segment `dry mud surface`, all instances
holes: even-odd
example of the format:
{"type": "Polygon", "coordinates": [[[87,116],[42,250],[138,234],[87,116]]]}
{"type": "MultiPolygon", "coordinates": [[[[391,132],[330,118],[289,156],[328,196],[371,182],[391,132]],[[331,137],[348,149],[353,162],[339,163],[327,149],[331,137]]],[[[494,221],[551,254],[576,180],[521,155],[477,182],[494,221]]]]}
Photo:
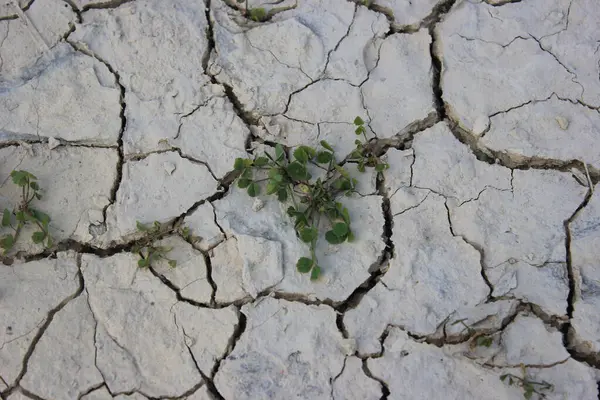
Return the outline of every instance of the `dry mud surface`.
{"type": "Polygon", "coordinates": [[[46,193],[35,205],[52,216],[50,231],[57,243],[49,250],[23,239],[0,267],[0,396],[3,400],[218,399],[238,400],[275,399],[513,399],[530,398],[597,400],[600,362],[600,4],[595,0],[377,0],[358,2],[339,0],[248,0],[4,0],[0,6],[0,208],[11,207],[21,194],[8,175],[16,168],[34,173],[46,193]],[[254,149],[279,143],[288,147],[328,140],[341,155],[351,152],[354,140],[352,121],[360,115],[391,168],[379,177],[372,169],[361,175],[358,194],[345,200],[356,231],[356,243],[318,247],[325,268],[318,283],[295,271],[295,260],[306,253],[282,204],[263,196],[260,206],[232,183],[235,157],[249,157],[254,149]],[[163,224],[159,245],[172,247],[175,269],[162,262],[141,270],[133,245],[140,236],[135,221],[163,224]],[[265,10],[269,19],[258,23],[245,17],[245,7],[265,10]],[[178,227],[186,225],[200,240],[189,243],[178,227]]]}

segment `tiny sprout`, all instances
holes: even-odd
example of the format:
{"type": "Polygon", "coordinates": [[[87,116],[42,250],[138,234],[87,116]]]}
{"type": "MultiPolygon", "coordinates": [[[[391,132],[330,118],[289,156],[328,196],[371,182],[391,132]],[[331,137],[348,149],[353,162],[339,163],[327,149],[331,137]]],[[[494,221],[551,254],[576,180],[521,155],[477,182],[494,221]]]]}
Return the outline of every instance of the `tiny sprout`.
{"type": "Polygon", "coordinates": [[[535,392],[540,398],[546,398],[546,392],[552,391],[555,387],[553,385],[545,381],[540,382],[532,380],[527,377],[527,368],[523,365],[521,365],[522,377],[520,377],[510,373],[504,374],[500,376],[500,380],[507,383],[510,387],[514,385],[521,388],[523,391],[523,397],[530,400],[535,392]]]}
{"type": "MultiPolygon", "coordinates": [[[[355,236],[351,228],[351,222],[349,210],[336,200],[340,197],[352,195],[356,190],[357,182],[336,158],[333,146],[325,140],[321,140],[319,149],[304,145],[296,147],[288,158],[283,145],[276,144],[274,154],[265,153],[252,159],[237,158],[234,163],[234,170],[238,173],[237,186],[241,189],[245,189],[250,197],[255,197],[261,194],[261,182],[266,181],[265,194],[276,196],[281,203],[291,201],[287,208],[287,214],[294,222],[294,226],[298,239],[309,246],[310,256],[300,257],[295,265],[299,273],[310,274],[310,280],[319,280],[322,270],[317,261],[316,246],[324,226],[330,226],[324,233],[325,240],[332,245],[355,241],[355,236]],[[310,171],[317,169],[325,171],[314,178],[310,171]]],[[[359,171],[364,172],[365,166],[374,167],[378,173],[387,169],[387,164],[381,163],[378,157],[363,148],[367,141],[363,118],[357,117],[353,123],[364,137],[364,143],[357,139],[354,152],[359,164],[359,171]]]]}
{"type": "Polygon", "coordinates": [[[254,21],[257,22],[262,22],[266,20],[268,15],[268,14],[264,8],[260,7],[258,8],[252,8],[248,10],[249,12],[249,18],[254,21]]]}
{"type": "Polygon", "coordinates": [[[165,255],[170,252],[173,248],[161,246],[155,246],[154,243],[158,238],[162,232],[162,225],[157,221],[155,221],[152,226],[147,226],[136,220],[136,226],[138,231],[146,233],[146,237],[133,246],[133,251],[139,254],[138,267],[143,268],[151,267],[154,263],[160,260],[166,260],[170,267],[175,268],[177,264],[175,260],[169,258],[165,255]]]}
{"type": "Polygon", "coordinates": [[[42,244],[45,248],[49,248],[53,246],[54,242],[49,232],[49,224],[51,219],[49,215],[39,210],[32,208],[31,205],[34,199],[40,200],[42,196],[41,188],[37,182],[37,177],[27,171],[21,170],[13,170],[10,175],[14,184],[21,188],[21,201],[12,211],[7,208],[3,210],[1,224],[2,228],[9,228],[13,230],[15,234],[7,234],[0,237],[0,247],[4,255],[13,248],[18,239],[22,229],[29,224],[35,224],[39,230],[34,232],[31,238],[33,243],[38,244],[42,244]]]}

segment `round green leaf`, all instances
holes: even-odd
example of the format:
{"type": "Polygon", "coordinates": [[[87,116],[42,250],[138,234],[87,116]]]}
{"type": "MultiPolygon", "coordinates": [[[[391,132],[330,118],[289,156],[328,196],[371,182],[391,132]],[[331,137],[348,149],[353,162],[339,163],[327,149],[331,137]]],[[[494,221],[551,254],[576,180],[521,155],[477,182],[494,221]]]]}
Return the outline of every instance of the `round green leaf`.
{"type": "Polygon", "coordinates": [[[300,162],[300,163],[304,164],[308,161],[309,157],[307,153],[303,147],[300,147],[295,150],[293,154],[294,158],[300,162]]]}
{"type": "Polygon", "coordinates": [[[240,178],[238,181],[238,187],[241,188],[246,188],[253,182],[249,179],[245,178],[240,178]]]}
{"type": "Polygon", "coordinates": [[[247,192],[250,197],[256,197],[260,193],[260,189],[259,185],[255,182],[252,182],[248,187],[247,192]]]}
{"type": "Polygon", "coordinates": [[[141,258],[143,259],[138,260],[138,267],[144,268],[145,267],[148,265],[148,261],[149,260],[141,258]]]}
{"type": "Polygon", "coordinates": [[[270,195],[275,193],[277,192],[279,188],[279,184],[277,181],[271,180],[270,180],[267,185],[266,188],[266,194],[270,195]]]}
{"type": "Polygon", "coordinates": [[[0,247],[6,250],[7,250],[11,249],[14,244],[14,236],[10,235],[7,235],[1,238],[0,241],[0,247]]]}
{"type": "Polygon", "coordinates": [[[308,273],[311,269],[313,265],[313,260],[309,258],[305,257],[301,257],[297,262],[296,266],[298,271],[301,273],[308,273]]]}
{"type": "Polygon", "coordinates": [[[364,122],[361,117],[357,116],[354,120],[354,122],[353,120],[354,125],[359,126],[364,124],[364,122]]]}
{"type": "Polygon", "coordinates": [[[389,168],[389,165],[384,163],[382,164],[378,164],[375,166],[375,170],[378,172],[382,172],[389,168]]]}
{"type": "Polygon", "coordinates": [[[363,125],[359,126],[355,129],[355,133],[356,135],[360,135],[364,133],[365,133],[365,129],[363,125]]]}
{"type": "Polygon", "coordinates": [[[42,243],[46,236],[46,233],[41,231],[37,231],[32,234],[32,241],[37,244],[42,243]]]}
{"type": "Polygon", "coordinates": [[[298,162],[293,162],[287,166],[287,172],[292,179],[297,180],[304,180],[308,179],[308,176],[307,171],[305,166],[298,162]]]}
{"type": "Polygon", "coordinates": [[[269,160],[268,159],[267,157],[261,156],[262,157],[257,157],[254,161],[254,165],[260,167],[267,165],[269,160]]]}
{"type": "Polygon", "coordinates": [[[284,202],[286,201],[288,197],[288,193],[286,189],[287,188],[281,188],[277,193],[278,199],[280,202],[284,202]]]}
{"type": "Polygon", "coordinates": [[[340,222],[333,225],[333,229],[332,229],[336,236],[340,237],[344,237],[348,234],[349,229],[347,224],[343,222],[340,222]]]}
{"type": "Polygon", "coordinates": [[[329,163],[333,158],[333,154],[329,152],[323,151],[321,152],[319,152],[317,156],[317,162],[322,164],[329,163]]]}
{"type": "Polygon", "coordinates": [[[300,238],[303,242],[308,243],[312,242],[313,240],[317,238],[318,234],[318,232],[316,228],[310,227],[304,227],[300,232],[300,238]]]}
{"type": "Polygon", "coordinates": [[[334,152],[334,150],[330,144],[324,140],[321,140],[320,143],[322,147],[332,152],[334,152]]]}
{"type": "Polygon", "coordinates": [[[11,222],[11,218],[12,214],[8,209],[4,209],[2,219],[2,226],[5,227],[9,226],[11,222]]]}
{"type": "Polygon", "coordinates": [[[321,269],[318,265],[315,265],[312,270],[311,273],[310,279],[313,281],[316,281],[320,277],[321,269]]]}
{"type": "Polygon", "coordinates": [[[245,167],[244,159],[240,158],[236,158],[234,164],[234,168],[236,171],[240,171],[244,169],[245,167]]]}
{"type": "Polygon", "coordinates": [[[327,230],[325,237],[328,243],[335,245],[338,244],[342,243],[345,241],[345,237],[340,237],[335,234],[332,230],[328,231],[327,230]]]}

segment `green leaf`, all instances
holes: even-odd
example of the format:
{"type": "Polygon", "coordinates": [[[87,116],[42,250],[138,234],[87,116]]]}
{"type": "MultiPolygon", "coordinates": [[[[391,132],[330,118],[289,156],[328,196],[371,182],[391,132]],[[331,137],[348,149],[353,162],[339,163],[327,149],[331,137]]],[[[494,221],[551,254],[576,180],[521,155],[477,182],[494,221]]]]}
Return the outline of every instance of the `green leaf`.
{"type": "Polygon", "coordinates": [[[238,181],[238,187],[244,189],[242,188],[247,188],[252,182],[252,180],[247,178],[240,178],[238,181]]]}
{"type": "Polygon", "coordinates": [[[331,230],[326,232],[325,239],[326,237],[327,242],[334,245],[339,244],[344,242],[346,238],[337,236],[333,230],[331,230]]]}
{"type": "Polygon", "coordinates": [[[148,266],[149,264],[149,260],[144,258],[142,258],[138,260],[138,267],[143,268],[148,266]]]}
{"type": "Polygon", "coordinates": [[[0,241],[0,247],[7,251],[7,250],[11,249],[14,244],[14,237],[11,235],[7,235],[1,238],[0,241]]]}
{"type": "Polygon", "coordinates": [[[365,166],[363,162],[360,162],[357,167],[357,169],[359,172],[364,173],[365,171],[365,166]]]}
{"type": "Polygon", "coordinates": [[[481,336],[477,338],[476,341],[477,346],[490,347],[493,341],[491,337],[487,336],[481,336]]]}
{"type": "Polygon", "coordinates": [[[11,218],[12,214],[8,209],[4,209],[3,213],[2,222],[2,226],[5,227],[10,226],[11,222],[11,218]]]}
{"type": "Polygon", "coordinates": [[[300,163],[305,164],[309,161],[309,157],[307,153],[304,149],[303,147],[298,147],[293,153],[294,158],[300,162],[300,163]]]}
{"type": "Polygon", "coordinates": [[[254,161],[254,165],[258,167],[260,167],[264,166],[268,164],[269,160],[267,157],[261,156],[262,157],[257,157],[254,161]]]}
{"type": "Polygon", "coordinates": [[[34,181],[29,183],[30,188],[31,188],[35,191],[39,190],[40,188],[37,182],[34,181]]]}
{"type": "Polygon", "coordinates": [[[48,233],[46,241],[46,248],[49,248],[53,246],[54,242],[51,236],[48,233]]]}
{"type": "Polygon", "coordinates": [[[15,214],[16,216],[17,221],[21,222],[25,222],[26,218],[26,216],[24,212],[23,211],[19,211],[15,214]]]}
{"type": "Polygon", "coordinates": [[[315,265],[312,270],[311,273],[310,279],[313,281],[316,281],[320,277],[321,269],[318,265],[315,265]]]}
{"type": "Polygon", "coordinates": [[[288,207],[287,211],[286,211],[288,216],[290,217],[294,217],[295,216],[297,212],[295,208],[293,206],[289,206],[291,207],[288,207]]]}
{"type": "Polygon", "coordinates": [[[41,194],[37,193],[35,193],[35,197],[39,200],[41,200],[42,196],[41,194]]]}
{"type": "Polygon", "coordinates": [[[346,223],[347,224],[349,225],[350,223],[350,218],[349,213],[347,208],[343,207],[341,210],[341,213],[342,217],[346,223]]]}
{"type": "Polygon", "coordinates": [[[523,395],[525,399],[531,399],[532,396],[534,391],[532,387],[526,387],[528,388],[524,391],[523,395]]]}
{"type": "Polygon", "coordinates": [[[364,126],[360,125],[362,126],[358,126],[355,130],[355,134],[358,135],[364,134],[366,131],[364,127],[364,126]]]}
{"type": "Polygon", "coordinates": [[[354,242],[355,240],[355,236],[351,230],[348,233],[347,237],[347,241],[350,242],[354,242]]]}
{"type": "Polygon", "coordinates": [[[37,244],[42,243],[43,241],[46,237],[46,233],[41,231],[37,231],[32,234],[32,241],[37,244]]]}
{"type": "Polygon", "coordinates": [[[278,194],[278,199],[280,202],[284,202],[286,201],[288,197],[288,193],[286,189],[284,188],[282,188],[278,191],[277,196],[278,194]]]}
{"type": "Polygon", "coordinates": [[[309,179],[307,171],[305,166],[300,163],[295,161],[288,165],[286,170],[288,174],[292,179],[297,180],[305,180],[309,179]]]}
{"type": "Polygon", "coordinates": [[[13,183],[14,183],[19,186],[24,186],[29,182],[27,181],[36,180],[38,179],[32,174],[26,171],[20,170],[18,171],[12,171],[10,175],[12,177],[13,183]]]}
{"type": "Polygon", "coordinates": [[[334,152],[334,150],[332,146],[327,142],[325,140],[321,140],[320,143],[322,147],[332,152],[334,152]]]}
{"type": "Polygon", "coordinates": [[[318,235],[318,231],[316,228],[312,227],[306,227],[301,230],[300,234],[300,238],[303,242],[308,243],[309,243],[316,239],[318,235]]]}
{"type": "Polygon", "coordinates": [[[246,167],[244,160],[245,159],[240,158],[236,158],[234,164],[234,169],[237,171],[241,171],[245,169],[246,167]]]}
{"type": "Polygon", "coordinates": [[[317,154],[317,162],[323,164],[329,163],[333,158],[333,154],[329,152],[322,151],[317,154]]]}
{"type": "Polygon", "coordinates": [[[268,174],[269,178],[270,178],[276,181],[281,182],[283,179],[283,177],[279,169],[280,168],[273,168],[271,169],[270,169],[268,174]]]}
{"type": "Polygon", "coordinates": [[[258,184],[256,182],[252,182],[248,187],[247,192],[250,197],[254,197],[258,196],[260,192],[260,188],[258,184]]]}
{"type": "Polygon", "coordinates": [[[343,222],[339,222],[339,223],[334,224],[332,230],[335,234],[336,236],[341,237],[346,237],[349,230],[349,228],[347,224],[343,222]]]}
{"type": "Polygon", "coordinates": [[[269,195],[276,193],[279,189],[279,184],[277,181],[271,180],[270,180],[267,185],[266,188],[266,194],[269,195]]]}
{"type": "Polygon", "coordinates": [[[168,264],[171,268],[175,268],[177,264],[176,260],[170,260],[169,259],[168,264]]]}
{"type": "Polygon", "coordinates": [[[280,144],[276,144],[275,150],[276,156],[276,161],[280,161],[284,159],[285,153],[285,151],[282,145],[280,144]]]}
{"type": "Polygon", "coordinates": [[[257,8],[249,9],[250,13],[250,19],[251,19],[256,22],[261,22],[265,20],[267,15],[267,13],[265,9],[261,7],[257,8]]]}
{"type": "Polygon", "coordinates": [[[389,168],[389,165],[384,163],[385,164],[378,164],[375,166],[375,170],[378,172],[382,172],[389,168]]]}
{"type": "Polygon", "coordinates": [[[364,122],[361,117],[358,116],[354,119],[353,124],[357,126],[364,125],[364,122]]]}
{"type": "Polygon", "coordinates": [[[507,378],[507,374],[504,374],[500,376],[500,380],[503,381],[507,378]]]}
{"type": "Polygon", "coordinates": [[[41,211],[37,210],[32,210],[33,215],[37,220],[41,222],[44,227],[47,227],[50,221],[51,220],[49,215],[41,211]]]}
{"type": "Polygon", "coordinates": [[[299,258],[296,265],[297,269],[300,273],[308,273],[311,269],[313,265],[313,260],[309,258],[305,257],[300,257],[302,258],[299,258]]]}

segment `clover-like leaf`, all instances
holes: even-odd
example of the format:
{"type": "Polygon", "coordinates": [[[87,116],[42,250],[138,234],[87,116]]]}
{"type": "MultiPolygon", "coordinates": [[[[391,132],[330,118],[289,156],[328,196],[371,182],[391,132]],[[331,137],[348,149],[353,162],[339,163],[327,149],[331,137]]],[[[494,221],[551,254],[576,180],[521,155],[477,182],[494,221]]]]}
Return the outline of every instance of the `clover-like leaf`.
{"type": "Polygon", "coordinates": [[[325,140],[321,140],[320,143],[322,147],[332,152],[334,152],[334,150],[332,146],[327,142],[325,140]]]}
{"type": "Polygon", "coordinates": [[[301,273],[308,273],[311,269],[314,263],[312,259],[306,257],[302,257],[298,259],[296,266],[297,270],[301,273]]]}
{"type": "Polygon", "coordinates": [[[37,231],[32,234],[32,241],[37,244],[42,243],[46,237],[46,233],[42,231],[37,231]]]}
{"type": "Polygon", "coordinates": [[[323,164],[329,163],[333,158],[333,154],[330,152],[322,151],[317,154],[317,162],[323,164]]]}
{"type": "Polygon", "coordinates": [[[12,213],[7,209],[4,209],[2,219],[2,225],[3,227],[7,227],[10,226],[12,217],[12,213]]]}
{"type": "Polygon", "coordinates": [[[364,134],[366,131],[364,126],[361,125],[359,126],[355,129],[355,134],[358,135],[364,134]]]}
{"type": "Polygon", "coordinates": [[[44,227],[47,227],[50,221],[50,216],[47,214],[41,211],[37,210],[32,210],[32,213],[35,218],[36,219],[40,222],[41,222],[44,227]]]}
{"type": "Polygon", "coordinates": [[[239,171],[241,171],[245,169],[246,168],[245,164],[244,159],[240,158],[236,158],[234,162],[234,170],[239,171]]]}
{"type": "Polygon", "coordinates": [[[309,159],[309,155],[308,154],[303,147],[298,147],[293,153],[294,158],[299,162],[303,164],[307,163],[309,159]]]}
{"type": "Polygon", "coordinates": [[[271,180],[267,183],[266,190],[266,194],[269,195],[276,193],[279,189],[279,184],[277,181],[271,180]]]}
{"type": "Polygon", "coordinates": [[[259,157],[258,157],[254,160],[254,164],[255,166],[260,167],[264,166],[268,164],[269,160],[267,157],[261,156],[259,157]]]}
{"type": "Polygon", "coordinates": [[[238,187],[244,189],[242,188],[247,188],[252,182],[252,180],[247,178],[240,178],[238,181],[238,187]]]}
{"type": "Polygon", "coordinates": [[[288,174],[292,179],[297,180],[305,180],[309,179],[309,177],[305,166],[300,163],[295,161],[296,162],[293,162],[288,165],[286,170],[288,174]]]}
{"type": "Polygon", "coordinates": [[[389,165],[386,163],[380,163],[382,164],[378,164],[375,166],[375,170],[378,172],[382,172],[389,168],[389,165]]]}
{"type": "Polygon", "coordinates": [[[346,238],[345,237],[341,237],[335,234],[334,230],[330,230],[326,232],[325,237],[328,243],[333,244],[333,245],[340,244],[344,242],[346,238]]]}
{"type": "Polygon", "coordinates": [[[288,193],[286,189],[287,188],[282,188],[278,190],[277,195],[278,199],[280,202],[284,202],[286,201],[288,197],[288,193]]]}
{"type": "Polygon", "coordinates": [[[300,238],[303,242],[308,243],[312,242],[314,240],[318,237],[318,230],[314,227],[304,227],[300,232],[300,238]]]}
{"type": "Polygon", "coordinates": [[[247,192],[250,197],[254,197],[258,196],[260,192],[260,188],[258,184],[255,182],[253,182],[248,186],[247,191],[247,192]]]}
{"type": "Polygon", "coordinates": [[[2,248],[6,251],[10,250],[13,247],[15,238],[14,237],[14,236],[9,234],[4,236],[0,239],[0,247],[2,248]]]}
{"type": "Polygon", "coordinates": [[[148,266],[149,264],[149,259],[143,258],[142,258],[137,261],[138,267],[143,268],[148,266]]]}
{"type": "Polygon", "coordinates": [[[271,169],[270,169],[268,174],[270,178],[278,182],[282,182],[283,180],[283,176],[278,168],[273,168],[271,169]]]}
{"type": "Polygon", "coordinates": [[[364,125],[364,122],[361,117],[358,116],[354,119],[353,124],[357,126],[364,125]]]}
{"type": "Polygon", "coordinates": [[[349,229],[348,225],[343,222],[339,222],[334,224],[332,230],[336,236],[345,238],[348,233],[349,229]]]}
{"type": "Polygon", "coordinates": [[[276,161],[280,161],[284,159],[285,153],[285,151],[282,145],[280,144],[276,144],[275,150],[276,156],[276,161]]]}
{"type": "Polygon", "coordinates": [[[177,264],[176,260],[170,260],[169,259],[168,264],[171,268],[175,268],[177,264]]]}

